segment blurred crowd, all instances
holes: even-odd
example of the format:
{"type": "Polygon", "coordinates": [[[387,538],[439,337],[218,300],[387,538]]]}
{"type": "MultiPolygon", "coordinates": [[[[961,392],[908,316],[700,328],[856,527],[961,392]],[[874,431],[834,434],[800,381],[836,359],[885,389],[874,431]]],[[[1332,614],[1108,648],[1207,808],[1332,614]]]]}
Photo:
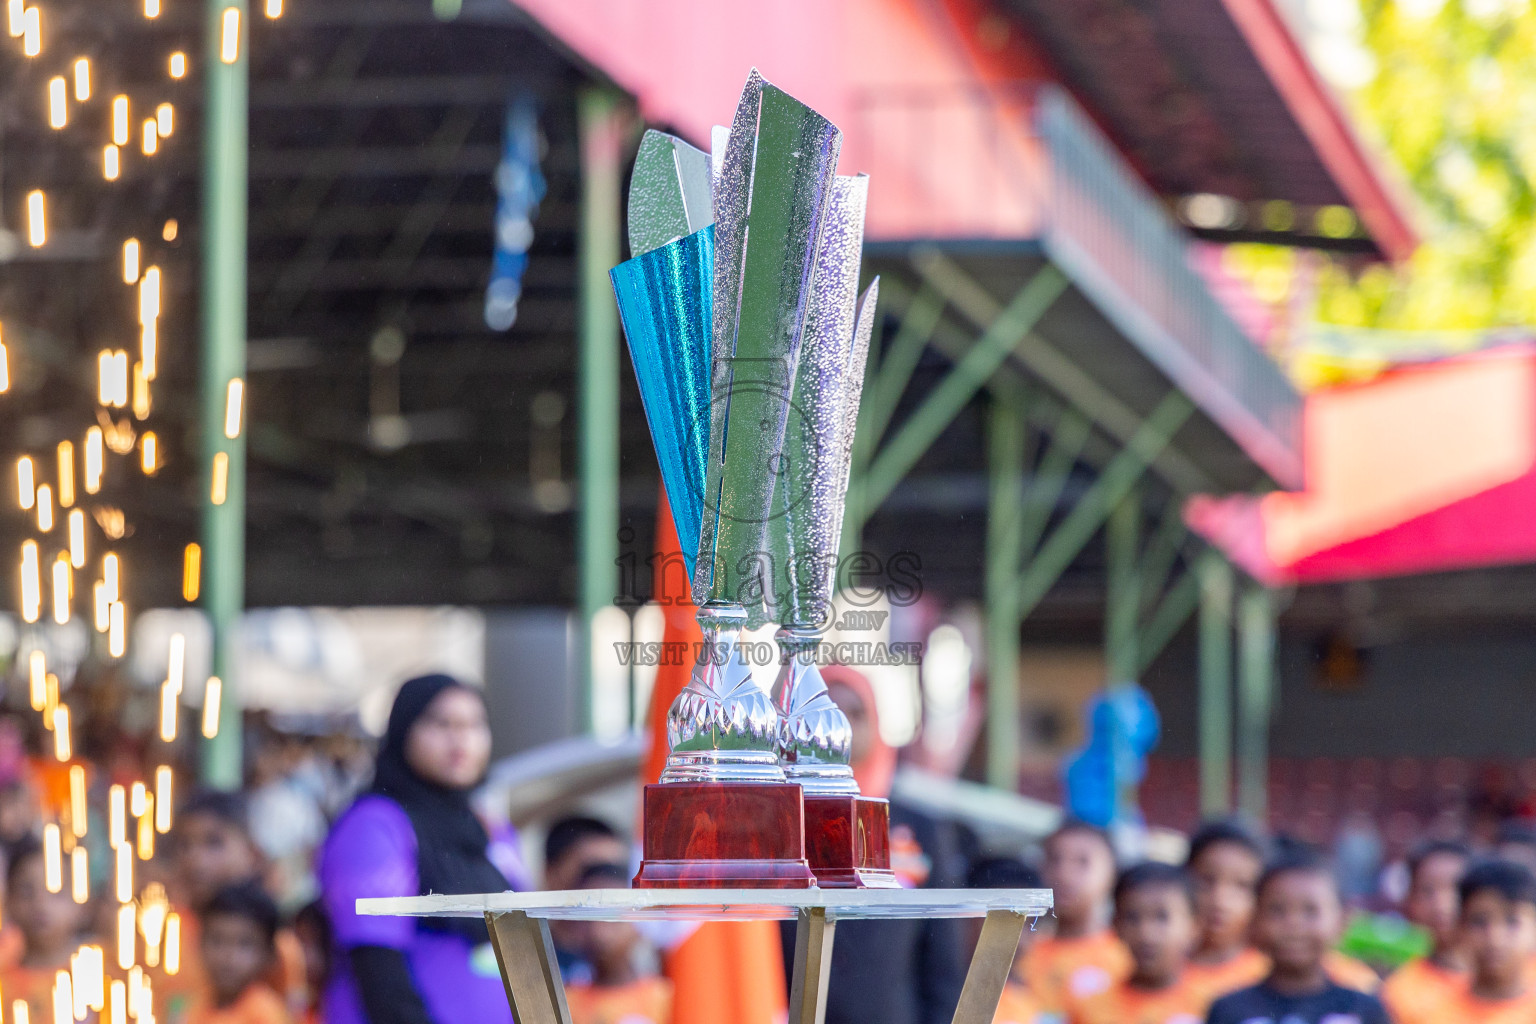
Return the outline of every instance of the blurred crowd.
{"type": "MultiPolygon", "coordinates": [[[[426,676],[401,688],[382,742],[333,723],[248,717],[244,789],[235,793],[197,789],[188,764],[150,764],[186,747],[136,737],[132,711],[79,694],[75,746],[64,751],[34,715],[0,715],[0,843],[4,883],[0,935],[0,1020],[15,1024],[512,1024],[482,920],[372,917],[356,913],[357,897],[516,890],[628,888],[639,860],[625,823],[579,813],[542,826],[542,844],[531,849],[510,825],[485,821],[470,800],[489,767],[490,734],[480,691],[445,676],[426,676]]],[[[1152,843],[1161,860],[1127,855],[1104,830],[1073,819],[1027,849],[986,848],[966,826],[892,799],[893,866],[904,887],[1051,888],[1056,909],[1023,935],[997,1024],[1338,1024],[1536,1021],[1536,823],[1518,800],[1478,794],[1418,835],[1383,841],[1381,821],[1357,805],[1324,843],[1313,828],[1267,836],[1235,819],[1200,823],[1181,850],[1152,843]]],[[[937,1024],[951,1020],[979,927],[952,921],[843,922],[833,952],[828,1023],[937,1024]]],[[[554,921],[551,930],[574,1024],[672,1024],[678,1019],[672,961],[695,932],[681,924],[554,921]]],[[[869,682],[854,670],[828,668],[828,689],[854,725],[854,769],[865,795],[890,796],[899,752],[881,741],[869,682]]],[[[776,945],[787,967],[794,937],[786,925],[776,945]]]]}

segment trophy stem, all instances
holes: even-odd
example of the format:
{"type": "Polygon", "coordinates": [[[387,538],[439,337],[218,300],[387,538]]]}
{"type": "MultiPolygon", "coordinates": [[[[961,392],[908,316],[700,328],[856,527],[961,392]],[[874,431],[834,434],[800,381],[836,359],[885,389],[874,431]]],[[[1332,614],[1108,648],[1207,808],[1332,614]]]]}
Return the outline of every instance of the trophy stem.
{"type": "Polygon", "coordinates": [[[847,717],[831,699],[815,658],[820,636],[814,628],[786,625],[777,632],[783,663],[772,694],[778,711],[778,756],[787,780],[800,784],[808,795],[817,794],[859,795],[850,763],[852,732],[847,717]]]}
{"type": "Polygon", "coordinates": [[[719,782],[785,782],[785,776],[777,757],[778,715],[770,699],[752,679],[749,667],[739,649],[740,632],[748,616],[740,605],[708,603],[697,614],[703,637],[693,675],[669,709],[667,727],[670,752],[660,784],[719,782]]]}

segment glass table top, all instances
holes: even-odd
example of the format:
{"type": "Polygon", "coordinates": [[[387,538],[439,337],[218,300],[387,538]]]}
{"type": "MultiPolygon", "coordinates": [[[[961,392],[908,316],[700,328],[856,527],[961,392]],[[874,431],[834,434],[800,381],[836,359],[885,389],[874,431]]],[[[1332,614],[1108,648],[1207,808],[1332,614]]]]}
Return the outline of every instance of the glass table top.
{"type": "Polygon", "coordinates": [[[975,918],[1000,909],[1038,917],[1052,910],[1053,898],[1049,889],[812,889],[797,890],[743,889],[595,889],[567,891],[514,892],[358,899],[357,910],[362,915],[469,917],[520,910],[535,918],[578,920],[654,920],[727,921],[793,919],[802,908],[825,908],[829,920],[888,918],[975,918]]]}

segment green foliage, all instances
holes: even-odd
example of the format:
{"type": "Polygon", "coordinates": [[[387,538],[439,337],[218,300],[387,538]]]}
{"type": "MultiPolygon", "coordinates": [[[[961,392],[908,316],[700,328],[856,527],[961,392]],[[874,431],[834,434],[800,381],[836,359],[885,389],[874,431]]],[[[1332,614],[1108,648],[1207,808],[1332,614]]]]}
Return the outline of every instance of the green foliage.
{"type": "Polygon", "coordinates": [[[1325,323],[1404,330],[1453,330],[1536,323],[1536,71],[1536,12],[1523,0],[1362,0],[1358,41],[1374,62],[1374,74],[1349,97],[1365,133],[1376,138],[1406,178],[1416,202],[1415,217],[1425,241],[1411,261],[1394,273],[1382,268],[1359,270],[1335,259],[1320,273],[1318,319],[1325,323]]]}

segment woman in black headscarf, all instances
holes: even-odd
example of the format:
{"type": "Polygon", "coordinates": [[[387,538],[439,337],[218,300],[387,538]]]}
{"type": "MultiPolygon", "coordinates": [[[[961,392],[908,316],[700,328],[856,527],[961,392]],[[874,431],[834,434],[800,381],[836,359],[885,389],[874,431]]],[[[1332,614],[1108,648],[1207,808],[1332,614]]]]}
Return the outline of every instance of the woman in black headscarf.
{"type": "Polygon", "coordinates": [[[323,900],[333,925],[335,968],[323,1001],[326,1024],[511,1024],[511,1017],[482,918],[364,917],[355,912],[356,898],[497,892],[509,888],[508,878],[491,860],[489,835],[470,807],[470,793],[483,778],[489,760],[490,736],[484,702],[479,692],[444,674],[410,679],[397,695],[378,757],[374,784],[336,822],[322,850],[319,870],[323,900]]]}

